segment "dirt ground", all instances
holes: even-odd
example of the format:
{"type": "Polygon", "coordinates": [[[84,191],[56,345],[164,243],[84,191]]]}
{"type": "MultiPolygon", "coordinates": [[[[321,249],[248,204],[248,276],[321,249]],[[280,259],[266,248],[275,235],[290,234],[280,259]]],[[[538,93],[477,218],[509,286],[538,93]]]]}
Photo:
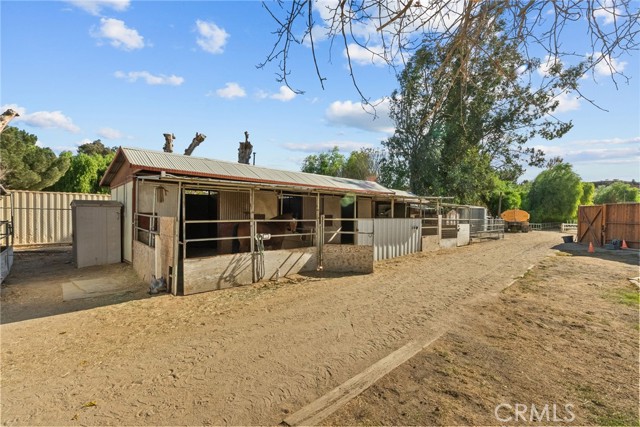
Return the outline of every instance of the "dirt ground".
{"type": "Polygon", "coordinates": [[[303,277],[184,297],[145,295],[148,284],[139,282],[128,266],[121,265],[74,270],[70,263],[70,251],[19,252],[13,270],[1,294],[1,420],[3,425],[221,425],[276,424],[411,340],[447,334],[325,421],[330,424],[495,424],[494,408],[497,403],[573,403],[578,424],[596,424],[613,420],[637,421],[638,375],[638,291],[626,278],[638,276],[638,253],[610,258],[604,252],[588,256],[558,256],[559,233],[536,232],[451,250],[416,255],[378,263],[374,275],[332,277],[303,277]],[[103,275],[115,276],[129,287],[115,295],[62,302],[62,284],[76,277],[91,278],[103,275]],[[532,265],[537,265],[523,280],[503,290],[532,265]]]}
{"type": "Polygon", "coordinates": [[[511,425],[560,425],[639,426],[638,287],[627,279],[638,274],[638,268],[623,263],[634,258],[572,256],[572,252],[561,252],[544,260],[490,303],[465,307],[465,321],[457,324],[443,337],[375,384],[324,422],[328,425],[494,425],[504,422],[511,425]],[[516,404],[521,411],[516,419],[516,404]]]}

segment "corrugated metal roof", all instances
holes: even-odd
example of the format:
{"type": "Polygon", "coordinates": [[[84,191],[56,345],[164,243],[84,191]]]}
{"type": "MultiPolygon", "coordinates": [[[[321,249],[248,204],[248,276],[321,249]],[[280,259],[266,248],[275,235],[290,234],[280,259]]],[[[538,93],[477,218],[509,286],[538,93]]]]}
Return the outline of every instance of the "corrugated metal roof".
{"type": "Polygon", "coordinates": [[[119,169],[124,163],[122,157],[125,157],[134,168],[151,171],[164,171],[168,173],[187,176],[205,177],[255,183],[263,183],[287,186],[305,187],[344,192],[375,194],[392,194],[394,192],[374,182],[312,174],[302,172],[286,171],[192,156],[188,156],[158,151],[122,147],[105,173],[100,185],[109,185],[119,169]]]}

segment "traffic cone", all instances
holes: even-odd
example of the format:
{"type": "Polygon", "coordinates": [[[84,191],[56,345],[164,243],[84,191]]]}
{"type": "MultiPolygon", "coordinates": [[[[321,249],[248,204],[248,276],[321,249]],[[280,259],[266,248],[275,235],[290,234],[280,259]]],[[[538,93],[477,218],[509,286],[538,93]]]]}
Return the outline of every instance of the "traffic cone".
{"type": "Polygon", "coordinates": [[[589,243],[588,253],[593,253],[595,252],[594,247],[592,242],[589,243]]]}
{"type": "Polygon", "coordinates": [[[625,240],[623,238],[622,242],[621,249],[628,249],[628,247],[625,240]]]}

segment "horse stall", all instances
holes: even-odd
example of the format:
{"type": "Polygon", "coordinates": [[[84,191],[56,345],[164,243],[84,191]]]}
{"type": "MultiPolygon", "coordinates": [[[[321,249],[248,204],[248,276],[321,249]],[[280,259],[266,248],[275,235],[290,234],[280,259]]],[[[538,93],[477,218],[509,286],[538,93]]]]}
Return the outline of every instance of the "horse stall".
{"type": "MultiPolygon", "coordinates": [[[[148,283],[168,290],[175,295],[186,295],[278,278],[296,273],[319,270],[342,272],[368,273],[373,271],[374,257],[373,231],[367,230],[364,221],[379,218],[417,220],[409,226],[419,234],[420,222],[419,213],[406,197],[373,182],[270,169],[249,165],[140,149],[120,148],[100,183],[111,187],[113,199],[124,203],[125,220],[123,235],[124,259],[132,263],[138,275],[148,283]]],[[[411,252],[415,251],[415,239],[411,233],[411,252]]],[[[392,244],[405,245],[406,241],[392,244]]]]}

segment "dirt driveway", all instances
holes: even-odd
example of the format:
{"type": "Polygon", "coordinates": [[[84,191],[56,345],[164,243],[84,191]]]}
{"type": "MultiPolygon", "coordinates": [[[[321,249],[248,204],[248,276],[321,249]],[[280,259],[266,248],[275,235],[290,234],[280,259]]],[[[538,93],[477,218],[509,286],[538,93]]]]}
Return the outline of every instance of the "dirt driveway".
{"type": "MultiPolygon", "coordinates": [[[[3,425],[76,425],[277,424],[290,414],[358,373],[414,338],[424,339],[441,333],[459,314],[459,307],[494,300],[501,290],[529,268],[552,254],[561,237],[556,233],[538,232],[508,236],[504,239],[451,250],[416,255],[377,264],[374,275],[325,278],[310,277],[182,297],[161,296],[147,299],[142,282],[130,293],[110,298],[99,298],[75,309],[52,309],[49,315],[43,312],[48,305],[64,306],[55,290],[66,277],[64,268],[46,280],[46,265],[39,272],[33,263],[29,274],[21,275],[19,262],[11,273],[26,279],[2,289],[3,321],[1,328],[2,385],[1,412],[3,425]],[[28,310],[29,302],[20,297],[20,289],[33,286],[48,287],[49,301],[41,301],[32,316],[6,306],[11,304],[28,310]]],[[[620,263],[625,272],[637,270],[637,265],[620,263]]],[[[126,268],[121,273],[125,279],[129,273],[126,268]]]]}

